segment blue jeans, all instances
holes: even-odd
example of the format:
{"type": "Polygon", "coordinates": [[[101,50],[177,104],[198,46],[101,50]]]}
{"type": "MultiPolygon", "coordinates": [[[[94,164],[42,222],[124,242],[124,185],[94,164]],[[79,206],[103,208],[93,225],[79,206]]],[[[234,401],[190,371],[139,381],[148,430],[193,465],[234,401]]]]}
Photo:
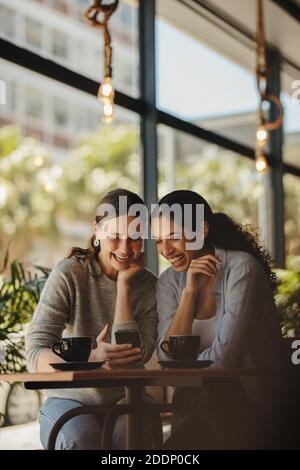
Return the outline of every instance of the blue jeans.
{"type": "MultiPolygon", "coordinates": [[[[58,434],[56,441],[55,449],[62,450],[101,450],[101,437],[103,422],[103,418],[91,414],[87,414],[71,418],[63,426],[58,434]]],[[[77,407],[82,406],[81,402],[69,399],[49,397],[40,408],[40,438],[44,449],[47,449],[48,439],[52,428],[55,422],[66,412],[77,407]]],[[[155,448],[157,440],[158,426],[161,426],[160,417],[154,414],[150,419],[148,415],[144,427],[144,442],[148,449],[155,448]]],[[[125,416],[121,415],[116,421],[113,434],[113,443],[112,450],[120,450],[125,449],[125,416]]],[[[146,401],[154,402],[150,397],[145,397],[146,401]]]]}

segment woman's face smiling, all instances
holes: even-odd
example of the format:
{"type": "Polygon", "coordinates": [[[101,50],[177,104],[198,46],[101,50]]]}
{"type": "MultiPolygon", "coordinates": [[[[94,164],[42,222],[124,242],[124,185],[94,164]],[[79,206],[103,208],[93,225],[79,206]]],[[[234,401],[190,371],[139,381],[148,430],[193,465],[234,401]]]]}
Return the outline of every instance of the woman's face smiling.
{"type": "Polygon", "coordinates": [[[136,218],[136,217],[124,215],[122,216],[102,221],[100,233],[96,223],[94,225],[94,232],[96,236],[100,241],[101,249],[99,255],[99,259],[102,267],[105,273],[113,277],[116,277],[118,271],[122,271],[128,268],[133,261],[137,259],[141,252],[142,246],[142,238],[135,239],[133,232],[139,231],[139,225],[132,223],[136,218]]]}
{"type": "MultiPolygon", "coordinates": [[[[181,226],[177,225],[173,219],[170,220],[162,216],[160,216],[152,220],[151,226],[153,239],[155,239],[158,252],[171,263],[174,269],[178,272],[184,272],[188,270],[191,260],[200,256],[202,250],[187,250],[185,245],[191,242],[191,240],[185,237],[181,226]]],[[[204,221],[204,237],[206,237],[208,230],[208,224],[204,221]]]]}

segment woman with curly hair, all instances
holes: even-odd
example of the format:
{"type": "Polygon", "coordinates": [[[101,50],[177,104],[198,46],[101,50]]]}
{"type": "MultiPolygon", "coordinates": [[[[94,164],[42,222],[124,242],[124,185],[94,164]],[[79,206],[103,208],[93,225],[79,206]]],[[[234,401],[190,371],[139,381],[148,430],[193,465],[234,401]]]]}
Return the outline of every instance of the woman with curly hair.
{"type": "MultiPolygon", "coordinates": [[[[157,350],[160,360],[170,360],[170,356],[160,346],[173,335],[200,335],[201,343],[198,359],[212,361],[211,367],[256,369],[260,370],[281,367],[284,359],[283,346],[279,322],[274,303],[273,294],[276,284],[275,274],[272,272],[269,254],[259,243],[254,233],[233,220],[225,213],[214,213],[206,200],[195,192],[186,190],[178,190],[165,195],[158,203],[158,209],[152,218],[152,231],[159,253],[170,262],[171,266],[161,274],[157,287],[157,304],[159,320],[157,350]],[[195,249],[187,249],[191,239],[188,230],[195,235],[199,229],[196,221],[201,206],[204,217],[201,226],[203,241],[202,247],[195,249]],[[181,222],[172,215],[172,210],[175,206],[180,207],[184,218],[181,222]],[[191,211],[184,211],[188,206],[191,211]],[[189,214],[191,220],[186,220],[189,214]]],[[[246,395],[258,410],[269,402],[270,397],[265,395],[266,387],[261,387],[261,380],[249,381],[243,390],[239,391],[235,401],[235,406],[242,403],[239,413],[245,412],[246,395]],[[241,398],[245,390],[247,394],[241,398]]],[[[224,414],[226,408],[229,412],[231,404],[222,392],[219,401],[211,406],[219,417],[223,414],[223,421],[230,421],[233,425],[233,413],[224,414]]],[[[199,398],[199,391],[184,391],[175,393],[179,401],[195,398],[195,392],[199,398]]],[[[199,432],[188,433],[184,431],[181,437],[188,436],[188,445],[195,445],[193,438],[199,439],[199,432]]],[[[241,446],[233,437],[228,445],[241,446]]],[[[233,433],[224,432],[229,437],[233,433]]],[[[202,392],[201,400],[205,402],[202,392]]]]}

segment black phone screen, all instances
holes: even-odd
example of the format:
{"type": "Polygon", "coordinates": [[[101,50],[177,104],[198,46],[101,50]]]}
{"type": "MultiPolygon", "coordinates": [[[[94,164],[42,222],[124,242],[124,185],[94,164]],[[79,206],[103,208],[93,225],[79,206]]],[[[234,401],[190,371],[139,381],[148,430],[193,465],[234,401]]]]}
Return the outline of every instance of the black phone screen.
{"type": "Polygon", "coordinates": [[[133,347],[140,347],[140,340],[138,331],[134,330],[120,330],[115,332],[115,337],[117,345],[118,344],[132,344],[133,347]]]}

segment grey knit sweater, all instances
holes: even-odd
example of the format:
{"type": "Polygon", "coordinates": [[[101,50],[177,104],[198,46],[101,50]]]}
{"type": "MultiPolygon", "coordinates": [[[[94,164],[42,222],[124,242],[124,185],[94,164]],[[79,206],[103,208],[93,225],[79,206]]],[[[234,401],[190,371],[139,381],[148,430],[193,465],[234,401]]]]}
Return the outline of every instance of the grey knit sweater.
{"type": "MultiPolygon", "coordinates": [[[[113,324],[117,290],[117,283],[105,276],[95,258],[91,261],[85,261],[81,259],[71,258],[60,261],[51,272],[43,290],[26,337],[26,352],[28,371],[36,372],[37,357],[43,348],[48,348],[62,336],[93,336],[93,347],[96,347],[96,339],[106,323],[113,324]]],[[[132,279],[130,294],[131,303],[133,310],[134,321],[127,322],[121,325],[113,325],[108,341],[114,343],[114,332],[120,329],[137,329],[140,334],[144,364],[148,361],[154,351],[157,331],[156,285],[157,277],[145,268],[132,279]]],[[[118,400],[124,396],[123,388],[87,388],[79,389],[48,390],[46,395],[74,399],[86,404],[110,403],[118,400]]]]}

